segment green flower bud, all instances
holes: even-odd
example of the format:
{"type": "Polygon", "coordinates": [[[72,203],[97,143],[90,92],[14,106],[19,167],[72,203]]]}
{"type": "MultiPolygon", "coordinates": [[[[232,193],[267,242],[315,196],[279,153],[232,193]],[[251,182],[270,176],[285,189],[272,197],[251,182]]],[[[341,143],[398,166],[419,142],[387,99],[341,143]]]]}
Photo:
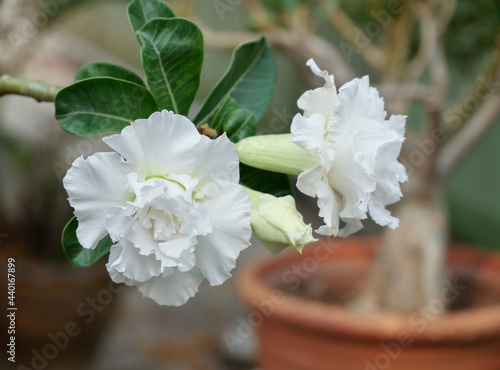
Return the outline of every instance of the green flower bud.
{"type": "Polygon", "coordinates": [[[251,224],[254,236],[261,240],[270,252],[275,256],[283,249],[291,245],[301,253],[304,246],[310,243],[317,241],[312,235],[312,229],[310,225],[304,224],[302,215],[297,211],[294,198],[290,195],[282,197],[276,197],[269,194],[259,192],[245,187],[250,197],[252,203],[251,212],[251,224]]]}
{"type": "Polygon", "coordinates": [[[249,137],[242,140],[235,145],[237,149],[240,162],[253,167],[270,171],[293,175],[298,175],[304,171],[317,167],[320,163],[318,157],[310,154],[304,149],[292,142],[293,134],[280,134],[278,135],[266,135],[249,137]]]}

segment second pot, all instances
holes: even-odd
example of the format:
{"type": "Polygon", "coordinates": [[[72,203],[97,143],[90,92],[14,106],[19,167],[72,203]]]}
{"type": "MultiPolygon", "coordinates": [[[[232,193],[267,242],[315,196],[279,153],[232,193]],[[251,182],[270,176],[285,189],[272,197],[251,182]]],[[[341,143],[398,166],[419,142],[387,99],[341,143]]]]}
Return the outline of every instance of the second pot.
{"type": "Polygon", "coordinates": [[[378,370],[382,369],[403,370],[500,370],[500,256],[477,253],[470,249],[456,246],[450,246],[448,257],[449,273],[439,299],[411,314],[387,313],[365,313],[353,311],[344,305],[356,296],[363,285],[378,249],[378,239],[349,238],[345,239],[324,239],[307,247],[302,255],[294,252],[258,262],[248,267],[240,276],[239,287],[243,299],[249,308],[248,323],[256,329],[259,348],[259,365],[261,370],[320,370],[324,369],[355,370],[378,370]],[[438,315],[445,304],[452,308],[446,314],[438,315]]]}

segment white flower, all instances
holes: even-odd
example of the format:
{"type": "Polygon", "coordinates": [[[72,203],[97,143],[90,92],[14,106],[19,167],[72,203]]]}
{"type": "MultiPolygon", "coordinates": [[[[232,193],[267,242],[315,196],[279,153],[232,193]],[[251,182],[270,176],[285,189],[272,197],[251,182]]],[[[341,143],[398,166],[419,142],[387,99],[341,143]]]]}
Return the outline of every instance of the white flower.
{"type": "Polygon", "coordinates": [[[317,241],[312,235],[312,229],[310,225],[304,224],[302,215],[297,211],[294,198],[289,195],[281,197],[276,197],[272,195],[245,188],[249,194],[252,202],[252,206],[251,215],[252,219],[251,223],[254,236],[258,238],[274,256],[282,250],[291,245],[301,253],[303,248],[308,244],[317,241]]]}
{"type": "Polygon", "coordinates": [[[300,191],[310,196],[318,198],[319,214],[326,223],[316,231],[321,234],[346,236],[362,228],[361,220],[366,219],[368,212],[374,221],[381,225],[397,228],[399,221],[384,207],[399,200],[402,195],[399,182],[407,181],[406,171],[403,165],[397,161],[404,138],[405,116],[398,115],[387,118],[383,100],[376,89],[369,86],[368,76],[352,80],[341,87],[337,93],[332,75],[320,70],[311,58],[307,63],[315,74],[324,78],[326,82],[325,86],[307,91],[300,97],[297,104],[304,114],[297,114],[292,121],[291,131],[294,136],[293,142],[320,160],[318,165],[303,172],[298,176],[297,186],[300,191]],[[345,227],[339,231],[340,219],[346,223],[345,227]]]}
{"type": "Polygon", "coordinates": [[[137,287],[146,296],[163,305],[182,305],[196,293],[204,277],[213,285],[220,285],[228,278],[240,251],[248,246],[251,235],[250,216],[251,202],[245,190],[239,184],[239,164],[235,147],[225,135],[213,140],[201,135],[187,118],[164,110],[153,114],[147,119],[138,119],[120,133],[103,139],[115,152],[94,154],[85,160],[81,157],[76,159],[63,181],[78,220],[77,237],[84,248],[92,249],[108,233],[115,244],[111,248],[107,268],[113,281],[137,287]]]}

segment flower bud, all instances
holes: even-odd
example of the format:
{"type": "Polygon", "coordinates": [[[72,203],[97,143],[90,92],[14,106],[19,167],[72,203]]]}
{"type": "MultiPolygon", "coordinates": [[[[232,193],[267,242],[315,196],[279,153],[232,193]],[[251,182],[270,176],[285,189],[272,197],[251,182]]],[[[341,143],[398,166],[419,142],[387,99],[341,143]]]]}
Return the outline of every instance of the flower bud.
{"type": "Polygon", "coordinates": [[[278,134],[276,135],[266,135],[249,137],[242,140],[235,145],[237,149],[240,162],[253,167],[270,171],[293,175],[298,175],[304,171],[317,167],[319,164],[319,158],[310,154],[305,150],[296,144],[292,142],[293,135],[289,134],[278,134]]]}
{"type": "Polygon", "coordinates": [[[270,252],[275,256],[282,250],[290,245],[296,249],[301,253],[304,246],[310,243],[317,241],[312,235],[312,229],[310,225],[304,224],[302,215],[297,211],[294,198],[289,195],[283,197],[279,197],[245,188],[249,194],[252,203],[251,212],[251,224],[254,236],[261,240],[270,252]]]}

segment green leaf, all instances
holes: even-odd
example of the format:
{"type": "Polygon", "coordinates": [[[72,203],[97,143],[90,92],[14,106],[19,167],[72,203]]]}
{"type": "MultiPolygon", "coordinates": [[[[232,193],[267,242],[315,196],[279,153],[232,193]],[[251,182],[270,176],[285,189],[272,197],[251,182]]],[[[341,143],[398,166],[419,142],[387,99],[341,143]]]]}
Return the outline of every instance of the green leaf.
{"type": "Polygon", "coordinates": [[[91,62],[87,63],[80,68],[75,77],[75,82],[90,78],[97,77],[112,77],[117,79],[124,80],[138,84],[144,86],[144,82],[138,75],[131,71],[123,67],[109,63],[103,62],[91,62]]]}
{"type": "Polygon", "coordinates": [[[127,12],[130,23],[140,43],[141,39],[137,36],[137,32],[150,21],[156,18],[171,18],[176,17],[175,13],[171,7],[166,3],[160,0],[134,0],[127,6],[127,12]]]}
{"type": "Polygon", "coordinates": [[[208,96],[194,119],[194,121],[198,126],[205,123],[211,123],[216,113],[229,96],[235,100],[240,108],[245,108],[251,111],[254,115],[257,122],[261,120],[273,95],[275,80],[276,82],[276,64],[274,55],[262,36],[260,39],[240,45],[233,53],[232,59],[229,67],[225,74],[208,96]]]}
{"type": "Polygon", "coordinates": [[[241,140],[247,137],[256,135],[258,122],[255,118],[253,113],[247,109],[242,108],[238,108],[230,115],[229,119],[225,123],[223,127],[224,132],[226,132],[229,139],[234,143],[236,143],[241,140]]]}
{"type": "Polygon", "coordinates": [[[157,103],[146,88],[131,82],[108,77],[97,77],[80,81],[61,90],[57,95],[55,101],[56,117],[63,129],[73,134],[84,136],[119,132],[133,121],[140,118],[147,118],[152,113],[158,110],[157,103]]]}
{"type": "Polygon", "coordinates": [[[76,235],[76,231],[78,226],[78,222],[74,216],[67,224],[64,229],[62,235],[62,241],[63,249],[67,258],[74,266],[81,267],[89,266],[95,263],[103,256],[109,253],[109,251],[113,243],[109,235],[105,237],[97,244],[96,248],[92,250],[84,248],[79,243],[76,235]]]}
{"type": "Polygon", "coordinates": [[[226,132],[229,139],[234,143],[235,143],[249,136],[254,136],[257,132],[258,123],[252,112],[247,109],[242,108],[238,108],[238,105],[235,100],[229,97],[221,107],[214,118],[211,126],[214,130],[226,132]]]}
{"type": "Polygon", "coordinates": [[[221,105],[210,126],[217,131],[223,130],[224,125],[229,119],[232,113],[237,109],[238,109],[238,105],[236,101],[230,97],[228,97],[225,102],[221,105]]]}
{"type": "Polygon", "coordinates": [[[203,61],[203,37],[199,28],[191,21],[179,18],[153,19],[137,32],[142,44],[141,55],[148,86],[151,92],[156,99],[160,108],[171,110],[178,114],[187,115],[190,107],[194,99],[200,83],[200,78],[203,61]]]}
{"type": "Polygon", "coordinates": [[[278,197],[288,195],[293,195],[289,179],[287,175],[269,171],[257,169],[240,163],[240,183],[252,189],[262,192],[271,194],[278,197]]]}

